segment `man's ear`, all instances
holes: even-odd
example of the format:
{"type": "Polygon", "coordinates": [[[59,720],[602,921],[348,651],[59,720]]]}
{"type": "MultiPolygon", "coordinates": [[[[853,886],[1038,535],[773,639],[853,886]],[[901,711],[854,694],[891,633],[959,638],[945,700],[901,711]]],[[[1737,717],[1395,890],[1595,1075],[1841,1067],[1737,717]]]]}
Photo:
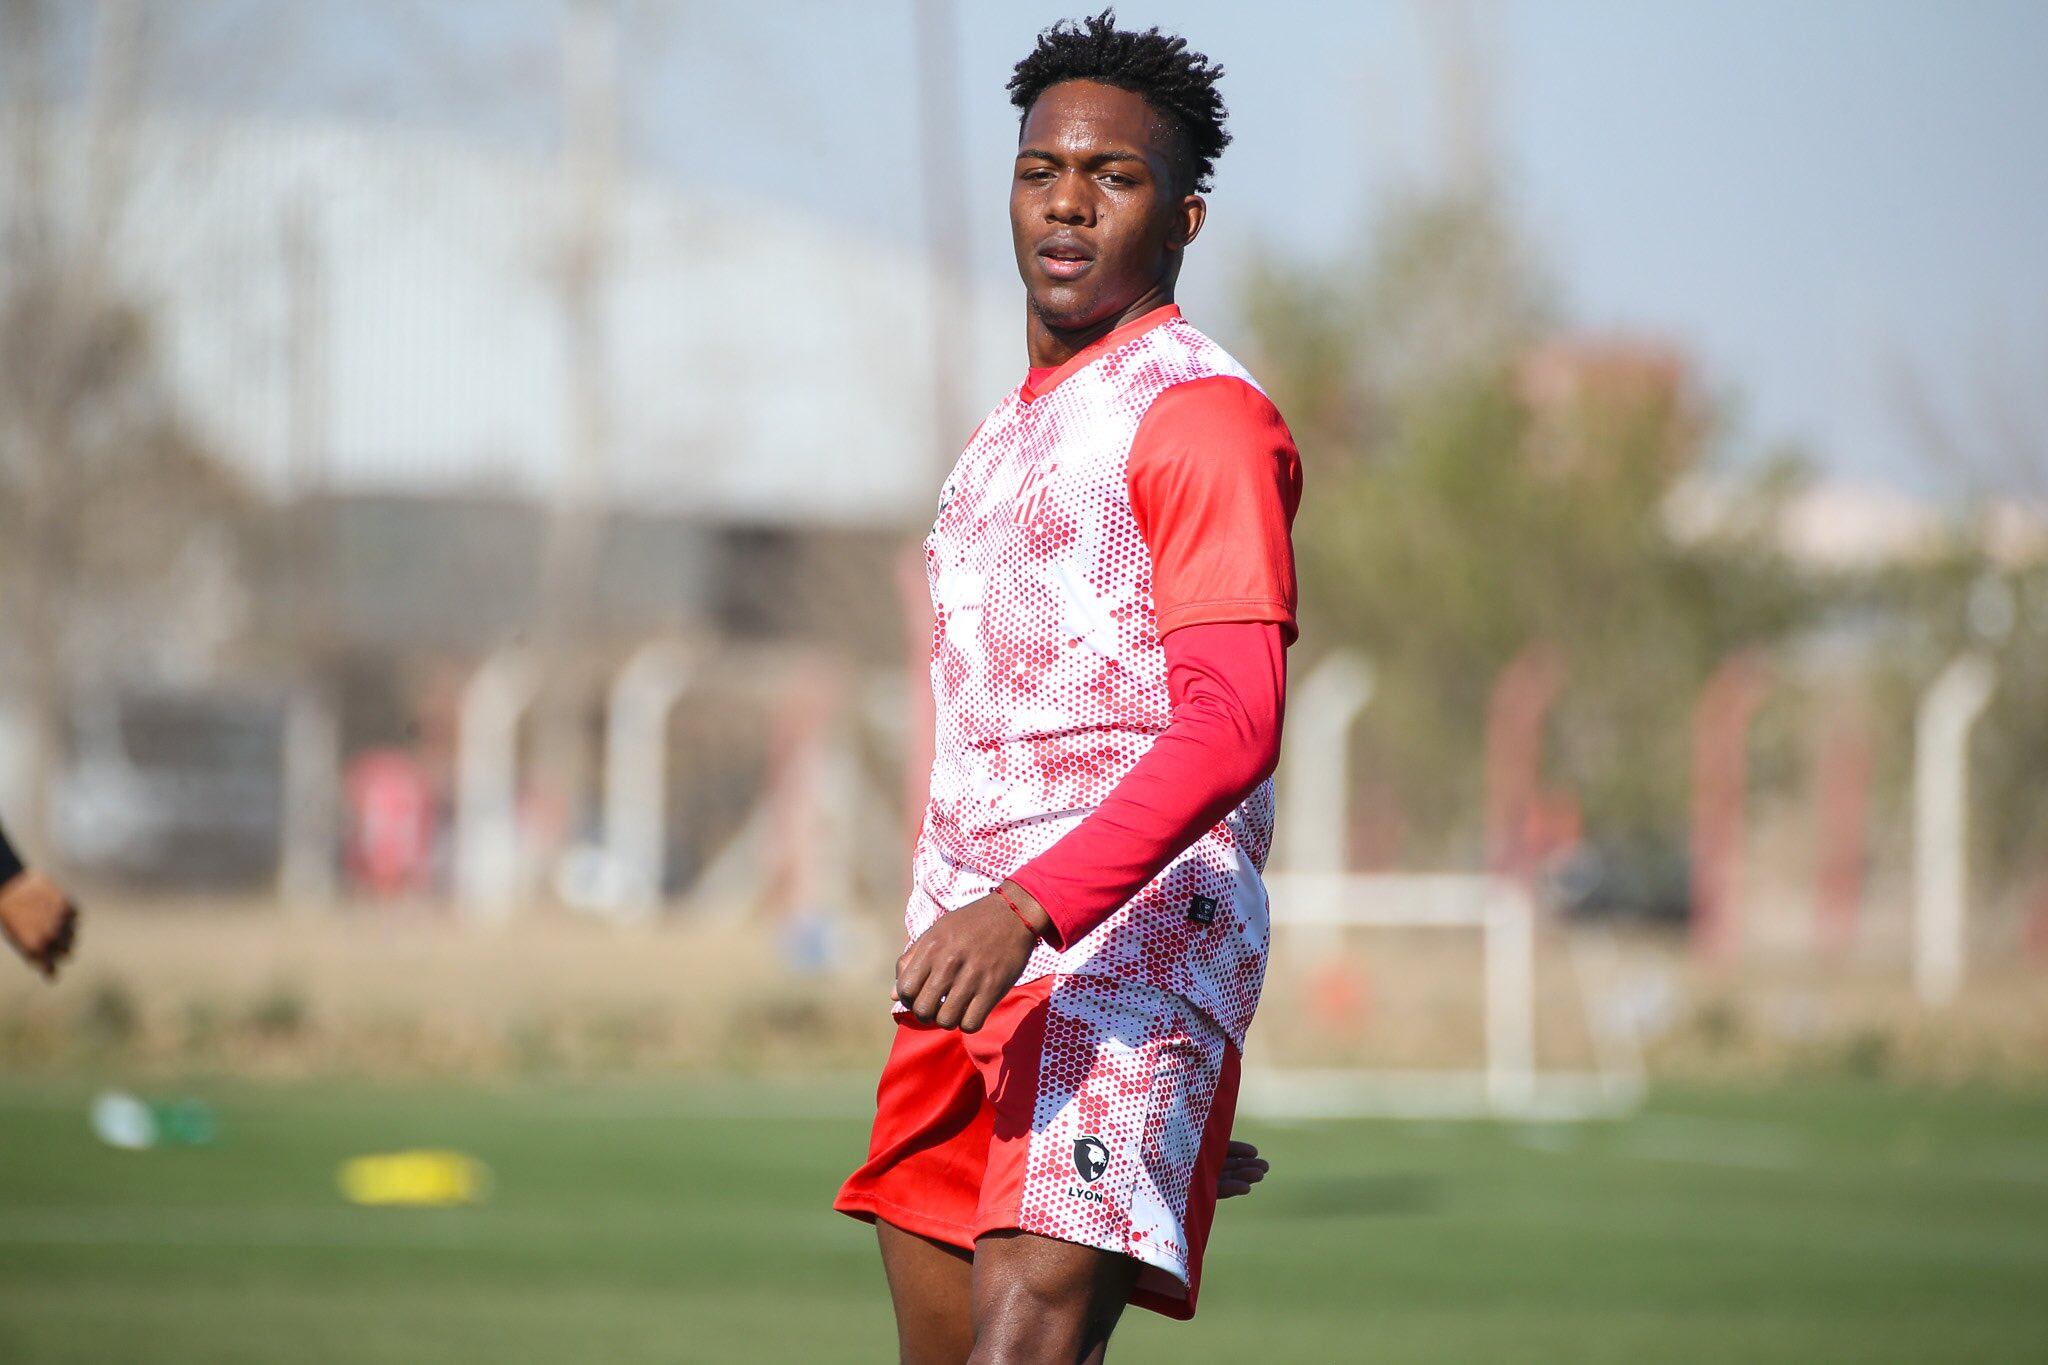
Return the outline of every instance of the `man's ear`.
{"type": "Polygon", "coordinates": [[[1196,238],[1206,220],[1206,202],[1202,195],[1191,193],[1182,198],[1176,209],[1170,244],[1177,249],[1184,248],[1196,238]]]}

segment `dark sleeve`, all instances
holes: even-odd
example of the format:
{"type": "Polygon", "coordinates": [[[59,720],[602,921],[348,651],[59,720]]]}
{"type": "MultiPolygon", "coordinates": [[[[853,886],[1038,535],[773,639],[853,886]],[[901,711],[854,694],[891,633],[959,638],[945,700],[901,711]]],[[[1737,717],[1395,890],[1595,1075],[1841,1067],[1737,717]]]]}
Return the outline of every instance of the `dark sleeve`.
{"type": "Polygon", "coordinates": [[[1064,949],[1104,922],[1272,773],[1277,762],[1284,704],[1285,648],[1281,622],[1216,622],[1188,625],[1164,637],[1173,707],[1168,726],[1095,809],[1043,854],[1015,871],[1012,878],[1042,904],[1054,927],[1047,940],[1064,949]]]}
{"type": "Polygon", "coordinates": [[[24,866],[7,839],[4,828],[0,828],[0,885],[4,885],[24,870],[24,866]]]}

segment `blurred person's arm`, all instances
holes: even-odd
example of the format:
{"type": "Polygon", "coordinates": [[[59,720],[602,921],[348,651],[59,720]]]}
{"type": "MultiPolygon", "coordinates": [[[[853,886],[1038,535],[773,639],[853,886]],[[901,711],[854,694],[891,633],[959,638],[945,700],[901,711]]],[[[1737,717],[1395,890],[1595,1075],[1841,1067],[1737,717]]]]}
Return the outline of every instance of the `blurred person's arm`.
{"type": "Polygon", "coordinates": [[[27,962],[48,978],[53,978],[72,947],[75,937],[78,912],[61,890],[41,874],[27,868],[0,829],[0,933],[27,962]]]}

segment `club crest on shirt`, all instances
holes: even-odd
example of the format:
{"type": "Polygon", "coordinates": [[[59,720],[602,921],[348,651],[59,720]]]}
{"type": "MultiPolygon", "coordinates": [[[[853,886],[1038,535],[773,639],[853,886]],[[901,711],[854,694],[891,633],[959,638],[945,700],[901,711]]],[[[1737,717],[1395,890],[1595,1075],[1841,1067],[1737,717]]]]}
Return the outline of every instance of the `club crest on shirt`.
{"type": "Polygon", "coordinates": [[[1035,519],[1042,508],[1053,476],[1058,467],[1057,462],[1048,461],[1028,469],[1020,486],[1014,503],[1013,520],[1016,525],[1027,526],[1035,519]]]}

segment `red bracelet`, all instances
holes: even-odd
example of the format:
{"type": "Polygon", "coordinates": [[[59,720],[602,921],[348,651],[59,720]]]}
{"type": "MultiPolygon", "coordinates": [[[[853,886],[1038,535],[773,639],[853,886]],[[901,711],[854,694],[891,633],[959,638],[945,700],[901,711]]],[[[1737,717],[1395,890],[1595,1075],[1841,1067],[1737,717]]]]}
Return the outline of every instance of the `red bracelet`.
{"type": "Polygon", "coordinates": [[[1027,929],[1035,940],[1040,937],[1039,932],[1031,923],[1008,893],[1003,890],[1000,883],[993,890],[993,894],[1001,898],[1011,911],[1027,929]]]}

